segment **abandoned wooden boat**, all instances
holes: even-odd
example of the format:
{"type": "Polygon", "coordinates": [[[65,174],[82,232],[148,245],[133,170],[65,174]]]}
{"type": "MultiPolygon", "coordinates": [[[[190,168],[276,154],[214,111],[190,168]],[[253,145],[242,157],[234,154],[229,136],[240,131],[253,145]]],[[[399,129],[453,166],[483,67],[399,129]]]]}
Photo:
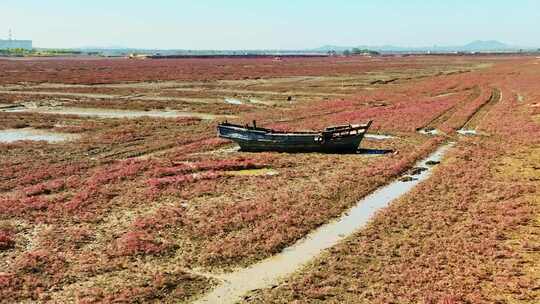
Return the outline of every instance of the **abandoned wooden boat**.
{"type": "Polygon", "coordinates": [[[244,125],[244,126],[226,122],[218,124],[218,133],[219,137],[234,141],[240,145],[242,151],[257,152],[266,151],[289,152],[313,152],[336,153],[347,153],[356,152],[364,136],[371,125],[372,120],[365,124],[333,126],[325,129],[319,132],[286,132],[257,127],[255,120],[252,126],[244,125]]]}

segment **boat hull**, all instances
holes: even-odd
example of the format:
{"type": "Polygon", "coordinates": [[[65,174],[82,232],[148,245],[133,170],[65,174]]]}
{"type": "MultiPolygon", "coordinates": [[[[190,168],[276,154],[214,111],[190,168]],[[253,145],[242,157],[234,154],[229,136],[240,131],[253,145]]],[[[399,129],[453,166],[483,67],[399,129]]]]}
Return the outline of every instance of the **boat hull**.
{"type": "Polygon", "coordinates": [[[356,152],[364,136],[363,133],[356,134],[344,137],[336,138],[329,140],[321,140],[321,135],[317,133],[298,133],[292,134],[270,133],[262,131],[245,129],[236,127],[224,126],[218,126],[218,135],[223,138],[229,139],[238,143],[242,151],[253,152],[258,152],[269,151],[295,153],[310,152],[337,153],[351,153],[356,152]]]}

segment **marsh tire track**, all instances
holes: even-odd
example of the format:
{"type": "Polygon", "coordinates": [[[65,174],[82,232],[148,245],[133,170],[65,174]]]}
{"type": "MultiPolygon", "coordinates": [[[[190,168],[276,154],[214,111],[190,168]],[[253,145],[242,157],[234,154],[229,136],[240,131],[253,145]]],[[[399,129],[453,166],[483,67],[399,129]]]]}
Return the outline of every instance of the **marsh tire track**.
{"type": "Polygon", "coordinates": [[[418,130],[427,129],[435,129],[453,116],[456,111],[464,105],[475,100],[475,99],[480,97],[481,93],[481,90],[479,86],[475,86],[472,90],[473,92],[465,99],[460,101],[450,108],[439,115],[422,127],[418,128],[418,130]]]}
{"type": "Polygon", "coordinates": [[[494,105],[501,101],[502,97],[502,91],[498,88],[493,88],[490,98],[486,102],[476,109],[476,111],[470,115],[467,120],[464,124],[460,129],[469,129],[474,130],[488,113],[494,105]]]}

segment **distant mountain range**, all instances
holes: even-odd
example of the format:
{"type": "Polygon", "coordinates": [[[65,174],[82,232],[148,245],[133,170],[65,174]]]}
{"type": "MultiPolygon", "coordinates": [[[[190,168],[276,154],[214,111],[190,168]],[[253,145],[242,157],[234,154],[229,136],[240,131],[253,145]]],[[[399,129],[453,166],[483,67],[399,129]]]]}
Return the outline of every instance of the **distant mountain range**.
{"type": "Polygon", "coordinates": [[[392,53],[437,53],[460,52],[516,52],[521,50],[528,51],[540,51],[538,47],[527,47],[511,45],[494,40],[488,40],[486,41],[479,40],[460,46],[437,46],[415,47],[406,47],[390,45],[376,46],[365,45],[355,46],[342,46],[328,45],[314,49],[292,50],[201,50],[171,49],[165,50],[161,49],[141,49],[117,46],[98,47],[100,46],[85,47],[73,49],[77,51],[98,53],[108,56],[124,56],[131,53],[151,54],[172,55],[230,55],[261,54],[267,55],[302,54],[323,54],[330,51],[334,51],[339,53],[356,48],[363,50],[369,50],[387,54],[392,53]]]}
{"type": "Polygon", "coordinates": [[[531,50],[537,50],[537,48],[510,45],[494,40],[488,40],[486,41],[479,40],[460,46],[441,46],[419,47],[405,47],[389,45],[377,46],[371,46],[365,45],[350,47],[327,45],[313,50],[315,51],[324,52],[331,51],[342,52],[353,48],[366,49],[382,52],[461,52],[485,52],[508,51],[531,50]]]}

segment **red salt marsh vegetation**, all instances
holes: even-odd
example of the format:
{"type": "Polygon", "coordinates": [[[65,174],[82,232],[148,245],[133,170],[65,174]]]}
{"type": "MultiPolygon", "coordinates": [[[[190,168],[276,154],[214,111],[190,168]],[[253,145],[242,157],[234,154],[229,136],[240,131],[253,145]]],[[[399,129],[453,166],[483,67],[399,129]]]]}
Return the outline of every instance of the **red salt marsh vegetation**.
{"type": "Polygon", "coordinates": [[[123,59],[81,60],[61,60],[57,59],[23,60],[0,60],[0,68],[3,72],[0,76],[0,84],[31,83],[97,84],[130,82],[178,80],[195,81],[268,78],[291,76],[315,76],[330,75],[334,76],[356,74],[385,69],[407,69],[424,68],[428,66],[437,66],[442,67],[464,63],[462,57],[452,57],[442,60],[438,58],[423,57],[407,58],[353,58],[327,57],[329,58],[288,58],[282,61],[276,61],[271,58],[205,59],[127,60],[123,59]]]}
{"type": "Polygon", "coordinates": [[[539,141],[540,125],[534,117],[539,114],[530,106],[538,101],[532,99],[527,102],[519,99],[516,91],[536,97],[534,79],[540,78],[540,71],[526,63],[517,67],[501,66],[488,76],[491,85],[501,88],[502,97],[478,122],[477,129],[490,136],[460,139],[447,158],[430,179],[377,215],[367,227],[326,253],[293,277],[269,289],[256,292],[246,298],[246,302],[261,303],[312,302],[403,303],[536,303],[540,300],[539,247],[540,169],[538,165],[540,158],[539,141]],[[524,73],[511,78],[501,77],[516,69],[524,73]]]}
{"type": "MultiPolygon", "coordinates": [[[[220,282],[199,272],[221,272],[251,264],[274,255],[328,221],[339,216],[361,198],[399,176],[432,151],[449,136],[465,151],[460,157],[489,155],[477,165],[489,168],[490,152],[497,151],[497,144],[518,129],[510,117],[531,118],[537,96],[533,88],[537,75],[529,67],[529,58],[410,57],[406,58],[295,59],[278,62],[248,59],[128,61],[114,60],[76,61],[0,61],[2,68],[10,71],[11,77],[2,78],[3,84],[16,83],[74,83],[93,86],[94,94],[113,95],[106,98],[70,97],[59,106],[141,109],[163,107],[203,112],[235,114],[237,121],[258,120],[262,124],[283,129],[316,129],[337,123],[375,120],[374,131],[397,136],[386,140],[367,139],[362,143],[363,153],[346,155],[261,153],[240,153],[229,143],[214,136],[217,121],[192,118],[100,118],[65,115],[15,112],[0,112],[0,129],[32,128],[79,134],[77,141],[52,143],[24,141],[0,145],[0,296],[7,301],[95,302],[152,301],[191,301],[220,282]],[[254,94],[285,93],[275,105],[226,105],[221,95],[219,102],[200,102],[214,86],[225,87],[216,81],[225,79],[240,81],[226,84],[226,90],[253,90],[254,94]],[[148,83],[133,83],[124,88],[111,90],[97,83],[114,83],[171,80],[174,86],[201,80],[209,82],[197,95],[182,95],[184,91],[167,92],[166,88],[148,89],[148,83]],[[494,136],[486,139],[458,138],[452,133],[474,118],[474,126],[494,136]],[[377,72],[377,78],[385,79],[384,73],[396,73],[395,69],[406,69],[397,80],[386,84],[374,82],[365,72],[377,72]],[[162,101],[136,100],[135,94],[155,94],[177,98],[198,98],[197,102],[171,99],[162,101]],[[479,109],[489,100],[494,89],[501,90],[504,99],[478,115],[479,109]],[[435,137],[417,134],[416,130],[428,125],[444,130],[448,135],[435,137]],[[302,79],[313,86],[299,87],[297,78],[274,80],[278,77],[321,76],[318,80],[302,79]],[[288,104],[285,97],[300,91],[308,97],[288,104]],[[517,96],[515,90],[527,97],[527,103],[505,102],[517,96]],[[341,97],[331,96],[340,87],[344,87],[341,97]],[[337,84],[351,76],[349,86],[337,84]],[[518,69],[525,75],[509,77],[518,69]],[[127,94],[131,96],[122,100],[114,96],[127,94]],[[242,82],[247,76],[256,82],[242,82]],[[39,70],[38,78],[29,76],[39,70]]],[[[6,94],[11,98],[3,103],[59,101],[59,96],[6,94]]],[[[45,92],[78,92],[59,86],[45,92]]],[[[528,135],[536,132],[534,125],[522,123],[528,135]]],[[[277,302],[286,292],[282,294],[263,293],[277,302]]],[[[29,84],[14,89],[27,92],[36,89],[29,84]]],[[[366,234],[371,238],[380,233],[368,227],[366,234]]],[[[453,192],[470,189],[466,184],[453,192]]],[[[455,178],[447,175],[448,180],[448,188],[455,178]]],[[[410,216],[411,223],[420,218],[410,216]]]]}

